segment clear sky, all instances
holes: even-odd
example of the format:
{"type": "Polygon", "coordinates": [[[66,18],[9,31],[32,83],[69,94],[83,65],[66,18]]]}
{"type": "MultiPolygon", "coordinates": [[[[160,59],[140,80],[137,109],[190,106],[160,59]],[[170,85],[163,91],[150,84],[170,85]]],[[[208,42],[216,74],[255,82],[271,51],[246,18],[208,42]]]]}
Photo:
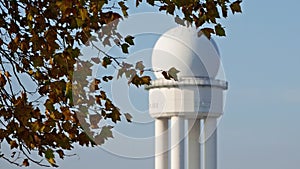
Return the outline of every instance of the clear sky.
{"type": "MultiPolygon", "coordinates": [[[[256,1],[246,0],[242,3],[243,13],[230,17],[223,21],[228,36],[222,38],[214,37],[219,47],[227,80],[229,81],[229,90],[227,94],[225,113],[218,126],[218,169],[299,169],[300,163],[300,109],[300,54],[299,50],[300,28],[299,12],[300,1],[296,0],[276,1],[267,0],[263,1],[256,1]]],[[[61,169],[81,169],[85,167],[92,168],[118,169],[122,168],[127,169],[154,169],[154,161],[153,157],[145,158],[128,158],[118,156],[110,152],[129,149],[133,151],[129,156],[133,157],[140,149],[150,153],[153,146],[145,147],[134,142],[128,142],[121,144],[112,144],[118,142],[117,138],[108,141],[108,152],[100,148],[76,148],[77,156],[67,158],[63,161],[57,160],[61,169]],[[110,144],[116,146],[111,149],[110,144]]],[[[117,126],[115,130],[121,134],[137,138],[147,138],[152,136],[154,129],[153,123],[147,112],[147,92],[130,88],[126,92],[134,109],[132,113],[134,119],[138,119],[139,123],[128,124],[124,122],[117,126]]],[[[132,51],[138,51],[137,56],[130,57],[137,59],[142,55],[148,57],[151,48],[158,37],[157,34],[144,34],[137,36],[137,40],[149,40],[145,43],[139,45],[132,51]],[[146,49],[141,51],[137,49],[146,49]]],[[[0,160],[0,169],[13,169],[18,168],[0,160]]],[[[166,29],[172,23],[159,18],[152,23],[160,23],[166,29]]],[[[152,12],[151,8],[142,7],[131,13],[152,12]]],[[[143,26],[147,28],[147,24],[151,25],[151,19],[144,19],[143,26]]],[[[130,111],[131,107],[124,103],[123,109],[130,111]]],[[[112,92],[112,96],[117,99],[118,92],[112,92]]],[[[132,25],[132,32],[137,32],[133,29],[138,25],[132,25]]],[[[29,168],[37,169],[41,167],[33,166],[29,168]]],[[[129,152],[123,152],[126,156],[129,152]]],[[[152,25],[151,30],[155,30],[152,25]]],[[[119,84],[115,84],[116,89],[119,84]]]]}

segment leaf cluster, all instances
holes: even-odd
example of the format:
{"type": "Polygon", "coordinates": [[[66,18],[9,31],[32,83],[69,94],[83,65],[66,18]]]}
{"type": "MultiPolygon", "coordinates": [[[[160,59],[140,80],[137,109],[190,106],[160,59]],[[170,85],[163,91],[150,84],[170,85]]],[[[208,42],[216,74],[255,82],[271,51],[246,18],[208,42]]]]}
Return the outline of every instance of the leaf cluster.
{"type": "MultiPolygon", "coordinates": [[[[185,1],[179,0],[146,0],[150,5],[158,7],[159,11],[165,11],[167,14],[176,15],[175,22],[182,25],[187,25],[191,24],[197,27],[202,27],[201,30],[206,36],[210,38],[213,33],[219,36],[225,36],[225,28],[221,25],[220,21],[221,17],[226,18],[228,17],[229,8],[233,14],[242,12],[241,7],[241,0],[237,0],[231,3],[229,0],[183,0],[185,1]],[[213,27],[209,27],[207,24],[213,25],[213,27]]],[[[136,7],[143,1],[141,0],[136,0],[136,7]]]]}
{"type": "MultiPolygon", "coordinates": [[[[107,95],[102,86],[115,78],[113,75],[102,72],[103,76],[98,78],[87,79],[92,76],[91,67],[95,65],[100,65],[107,69],[112,67],[118,70],[117,78],[125,77],[129,84],[138,87],[151,84],[151,77],[144,74],[152,69],[146,69],[142,61],[132,64],[121,61],[120,57],[109,55],[95,45],[94,41],[99,41],[105,46],[117,45],[124,54],[130,53],[130,47],[135,44],[133,36],[128,35],[123,37],[117,30],[120,19],[124,19],[130,14],[126,0],[109,1],[105,0],[60,0],[56,1],[20,0],[21,1],[13,0],[9,1],[0,1],[0,31],[1,35],[0,44],[0,143],[9,145],[10,149],[9,154],[0,153],[0,158],[19,166],[28,166],[32,163],[42,166],[57,166],[55,159],[70,156],[65,152],[73,149],[75,144],[86,146],[93,146],[102,144],[108,139],[113,137],[112,129],[114,125],[100,125],[100,121],[110,121],[114,123],[121,121],[123,115],[128,122],[132,122],[132,116],[128,113],[123,113],[107,95]],[[88,61],[80,60],[81,48],[85,45],[90,45],[99,51],[99,55],[88,61]],[[35,152],[40,159],[33,158],[35,152]],[[81,75],[76,76],[79,71],[81,75]],[[74,75],[77,79],[73,79],[74,75]]],[[[242,12],[239,0],[232,3],[228,0],[207,0],[203,1],[197,0],[147,0],[144,2],[162,11],[174,16],[176,22],[183,25],[193,24],[197,27],[203,27],[201,31],[209,37],[213,34],[225,37],[225,30],[218,20],[222,17],[226,18],[229,7],[233,14],[242,12]],[[214,28],[204,27],[202,26],[207,23],[211,23],[214,28]],[[177,11],[182,13],[182,17],[176,16],[177,11]]],[[[162,73],[166,79],[178,80],[176,67],[162,73]]],[[[138,7],[142,0],[136,0],[136,7],[138,7]]]]}

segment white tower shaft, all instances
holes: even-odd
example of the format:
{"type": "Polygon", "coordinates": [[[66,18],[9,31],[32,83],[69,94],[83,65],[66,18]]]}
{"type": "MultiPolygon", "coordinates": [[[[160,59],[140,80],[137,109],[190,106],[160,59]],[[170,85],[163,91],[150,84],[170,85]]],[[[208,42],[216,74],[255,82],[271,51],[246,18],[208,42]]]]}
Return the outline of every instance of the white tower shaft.
{"type": "Polygon", "coordinates": [[[188,127],[189,131],[188,138],[188,154],[187,158],[188,162],[187,161],[188,169],[200,169],[200,152],[201,154],[200,147],[200,143],[199,139],[200,135],[200,119],[195,119],[197,120],[191,119],[189,119],[188,122],[188,127]]]}
{"type": "Polygon", "coordinates": [[[168,119],[164,118],[159,118],[155,119],[155,169],[168,169],[168,119]]]}
{"type": "Polygon", "coordinates": [[[184,139],[183,141],[184,135],[184,121],[182,117],[176,116],[172,116],[171,119],[171,160],[171,165],[170,163],[171,169],[183,169],[184,167],[183,159],[184,155],[184,139]]]}
{"type": "Polygon", "coordinates": [[[217,169],[217,118],[207,117],[204,123],[205,123],[204,128],[204,135],[205,139],[204,148],[204,169],[217,169]]]}

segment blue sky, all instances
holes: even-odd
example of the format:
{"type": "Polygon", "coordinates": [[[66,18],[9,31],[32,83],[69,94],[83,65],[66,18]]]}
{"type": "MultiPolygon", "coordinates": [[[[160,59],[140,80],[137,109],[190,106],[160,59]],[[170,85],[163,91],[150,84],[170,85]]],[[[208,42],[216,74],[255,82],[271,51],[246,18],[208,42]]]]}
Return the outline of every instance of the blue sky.
{"type": "MultiPolygon", "coordinates": [[[[300,122],[300,97],[300,52],[299,39],[300,21],[297,17],[300,1],[295,0],[279,1],[275,2],[270,0],[260,1],[249,1],[242,2],[243,13],[228,18],[222,22],[226,28],[227,36],[222,38],[214,37],[219,47],[227,80],[229,81],[229,90],[227,94],[225,113],[218,126],[218,169],[298,169],[300,165],[300,122]]],[[[137,168],[154,169],[154,159],[150,157],[137,159],[120,157],[106,151],[101,148],[84,148],[78,147],[75,151],[77,155],[58,162],[63,169],[79,169],[85,167],[117,169],[122,168],[137,168]]],[[[146,123],[120,124],[115,130],[121,133],[140,138],[152,136],[154,129],[151,120],[147,113],[147,99],[141,99],[137,102],[133,102],[140,96],[145,96],[148,92],[129,88],[127,92],[136,112],[134,117],[146,123]]],[[[149,42],[135,48],[142,48],[149,49],[158,36],[140,35],[140,39],[150,38],[149,42]]],[[[142,7],[133,12],[139,13],[144,12],[152,12],[151,8],[142,7]]],[[[17,168],[1,160],[0,168],[17,168]]],[[[147,148],[129,144],[119,145],[139,149],[147,148]]],[[[156,23],[171,25],[166,21],[156,21],[156,23]]],[[[143,50],[140,54],[148,55],[150,50],[143,50]]],[[[151,23],[148,19],[144,21],[145,25],[151,23]]],[[[130,107],[124,106],[124,109],[130,110],[130,107]]],[[[139,59],[139,55],[131,57],[139,59]]],[[[113,142],[117,140],[109,140],[113,142]]]]}

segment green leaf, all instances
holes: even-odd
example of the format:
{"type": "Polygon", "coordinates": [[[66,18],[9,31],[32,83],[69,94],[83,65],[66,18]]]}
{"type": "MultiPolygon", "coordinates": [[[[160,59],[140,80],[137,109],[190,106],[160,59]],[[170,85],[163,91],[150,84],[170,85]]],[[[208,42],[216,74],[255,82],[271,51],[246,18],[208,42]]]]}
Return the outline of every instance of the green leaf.
{"type": "Polygon", "coordinates": [[[129,35],[125,38],[125,42],[126,42],[131,45],[134,45],[134,41],[132,40],[135,38],[129,35]]]}
{"type": "Polygon", "coordinates": [[[180,71],[173,67],[169,69],[168,72],[169,76],[172,78],[176,81],[178,81],[178,79],[177,75],[180,71]]]}
{"type": "Polygon", "coordinates": [[[53,150],[51,149],[47,149],[45,152],[45,158],[50,159],[50,158],[54,158],[53,150]]]}
{"type": "Polygon", "coordinates": [[[215,27],[215,29],[216,35],[221,36],[226,36],[225,31],[225,29],[220,25],[222,24],[217,24],[215,27]]]}
{"type": "Polygon", "coordinates": [[[124,53],[128,53],[128,49],[129,45],[127,43],[123,43],[121,46],[123,54],[124,53]]]}

